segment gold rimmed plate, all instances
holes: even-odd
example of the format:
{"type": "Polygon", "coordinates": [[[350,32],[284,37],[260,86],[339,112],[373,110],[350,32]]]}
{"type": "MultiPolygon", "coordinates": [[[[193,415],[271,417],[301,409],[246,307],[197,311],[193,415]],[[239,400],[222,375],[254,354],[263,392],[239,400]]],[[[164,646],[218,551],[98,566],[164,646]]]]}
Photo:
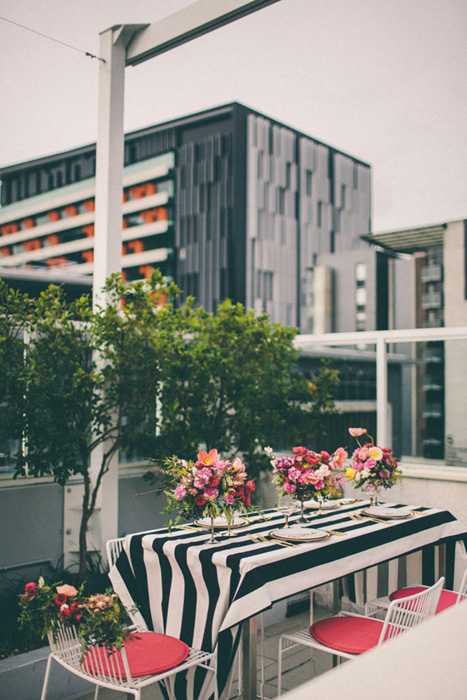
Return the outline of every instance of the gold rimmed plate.
{"type": "MultiPolygon", "coordinates": [[[[340,498],[342,499],[323,500],[321,504],[323,510],[328,510],[337,508],[341,506],[348,505],[356,502],[359,499],[347,498],[340,498]]],[[[304,507],[307,509],[314,509],[318,510],[320,506],[319,501],[314,501],[316,500],[312,499],[304,502],[304,507]]]]}
{"type": "MultiPolygon", "coordinates": [[[[224,530],[228,528],[227,518],[220,516],[214,518],[214,529],[222,529],[224,530]]],[[[195,525],[203,528],[210,529],[211,527],[211,518],[207,517],[205,518],[201,518],[193,523],[195,525]]],[[[235,517],[231,526],[231,528],[237,528],[242,527],[248,524],[247,519],[238,517],[235,517]]]]}
{"type": "Polygon", "coordinates": [[[288,542],[301,543],[318,541],[330,537],[330,534],[324,530],[318,529],[304,528],[292,526],[293,527],[277,529],[270,532],[269,535],[272,538],[288,542]]]}
{"type": "Polygon", "coordinates": [[[363,509],[361,512],[362,516],[373,517],[383,519],[405,519],[413,517],[412,509],[408,508],[393,508],[385,506],[374,506],[363,509]]]}

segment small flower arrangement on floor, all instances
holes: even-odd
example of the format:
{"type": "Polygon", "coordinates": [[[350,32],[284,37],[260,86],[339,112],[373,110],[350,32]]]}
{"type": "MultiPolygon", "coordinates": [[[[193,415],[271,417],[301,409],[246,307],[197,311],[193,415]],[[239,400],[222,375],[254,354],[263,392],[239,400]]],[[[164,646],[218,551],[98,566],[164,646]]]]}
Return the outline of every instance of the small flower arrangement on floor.
{"type": "Polygon", "coordinates": [[[126,613],[119,603],[118,596],[109,590],[104,594],[83,595],[83,585],[78,589],[71,585],[58,583],[47,585],[41,576],[37,582],[26,583],[24,593],[20,595],[19,603],[21,610],[18,620],[20,628],[27,628],[44,638],[49,633],[55,634],[55,623],[59,620],[66,626],[75,627],[83,645],[83,654],[92,645],[97,644],[110,650],[114,646],[120,650],[125,640],[131,638],[131,630],[128,630],[126,613]]]}
{"type": "Polygon", "coordinates": [[[351,456],[351,465],[345,471],[346,478],[353,481],[355,488],[365,487],[376,489],[383,488],[388,489],[401,481],[402,475],[391,449],[386,447],[382,448],[374,444],[374,440],[364,428],[349,428],[350,435],[356,439],[358,446],[351,456]]]}
{"type": "Polygon", "coordinates": [[[168,528],[186,519],[225,516],[228,522],[232,521],[235,512],[247,512],[251,507],[251,493],[256,490],[254,481],[248,479],[245,467],[240,458],[222,459],[215,448],[208,451],[199,451],[196,461],[188,461],[174,457],[166,460],[164,473],[171,478],[172,488],[166,489],[167,506],[163,511],[170,514],[168,528]],[[178,513],[173,521],[171,515],[174,511],[178,513]]]}

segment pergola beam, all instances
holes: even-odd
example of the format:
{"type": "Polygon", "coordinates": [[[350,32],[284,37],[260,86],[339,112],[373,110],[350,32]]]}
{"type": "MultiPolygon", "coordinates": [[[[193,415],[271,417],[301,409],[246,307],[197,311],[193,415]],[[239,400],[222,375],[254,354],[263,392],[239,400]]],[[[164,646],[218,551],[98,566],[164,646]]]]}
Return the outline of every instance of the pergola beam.
{"type": "Polygon", "coordinates": [[[140,63],[239,19],[274,3],[280,0],[218,0],[214,2],[210,0],[199,0],[187,7],[155,23],[136,33],[128,45],[126,59],[126,65],[136,65],[140,63]]]}

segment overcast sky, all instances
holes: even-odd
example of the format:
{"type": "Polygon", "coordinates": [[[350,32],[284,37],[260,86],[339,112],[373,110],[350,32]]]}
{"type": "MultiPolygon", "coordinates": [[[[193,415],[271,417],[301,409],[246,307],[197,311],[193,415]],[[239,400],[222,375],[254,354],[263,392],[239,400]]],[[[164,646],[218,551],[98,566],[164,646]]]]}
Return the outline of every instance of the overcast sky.
{"type": "MultiPolygon", "coordinates": [[[[126,71],[125,127],[126,132],[236,100],[369,163],[372,167],[373,231],[380,231],[431,224],[467,217],[467,0],[280,0],[274,5],[126,71]]],[[[67,48],[0,19],[1,90],[0,131],[0,167],[94,142],[97,134],[98,61],[85,56],[83,51],[99,55],[99,32],[119,23],[151,23],[191,4],[193,0],[0,0],[0,15],[79,49],[67,48]]]]}

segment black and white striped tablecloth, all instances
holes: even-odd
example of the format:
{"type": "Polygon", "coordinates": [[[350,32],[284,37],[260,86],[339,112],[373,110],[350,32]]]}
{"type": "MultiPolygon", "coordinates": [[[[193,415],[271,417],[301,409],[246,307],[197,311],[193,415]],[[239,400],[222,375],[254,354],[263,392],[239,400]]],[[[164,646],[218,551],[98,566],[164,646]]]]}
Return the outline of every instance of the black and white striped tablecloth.
{"type": "MultiPolygon", "coordinates": [[[[455,551],[456,540],[467,540],[467,528],[448,511],[410,506],[424,513],[407,518],[379,523],[353,520],[350,516],[368,505],[368,501],[360,501],[325,512],[321,517],[314,511],[308,511],[310,527],[338,530],[347,534],[341,537],[333,536],[289,549],[274,543],[253,543],[247,533],[268,535],[271,530],[283,526],[283,517],[274,511],[266,512],[272,519],[265,521],[255,514],[251,516],[247,525],[237,530],[237,537],[219,537],[219,544],[209,544],[207,530],[191,531],[173,529],[170,533],[165,529],[126,536],[123,550],[109,575],[116,593],[129,595],[136,602],[149,629],[175,636],[193,647],[211,651],[218,642],[219,690],[224,687],[233,658],[239,623],[265,610],[279,600],[422,549],[428,553],[423,567],[424,583],[431,583],[436,570],[428,565],[432,558],[429,552],[435,545],[446,544],[446,587],[453,587],[455,562],[461,568],[466,566],[464,543],[455,551]]],[[[200,675],[177,688],[178,697],[203,698],[202,680],[200,675]]],[[[292,523],[299,515],[290,517],[292,523]]]]}

